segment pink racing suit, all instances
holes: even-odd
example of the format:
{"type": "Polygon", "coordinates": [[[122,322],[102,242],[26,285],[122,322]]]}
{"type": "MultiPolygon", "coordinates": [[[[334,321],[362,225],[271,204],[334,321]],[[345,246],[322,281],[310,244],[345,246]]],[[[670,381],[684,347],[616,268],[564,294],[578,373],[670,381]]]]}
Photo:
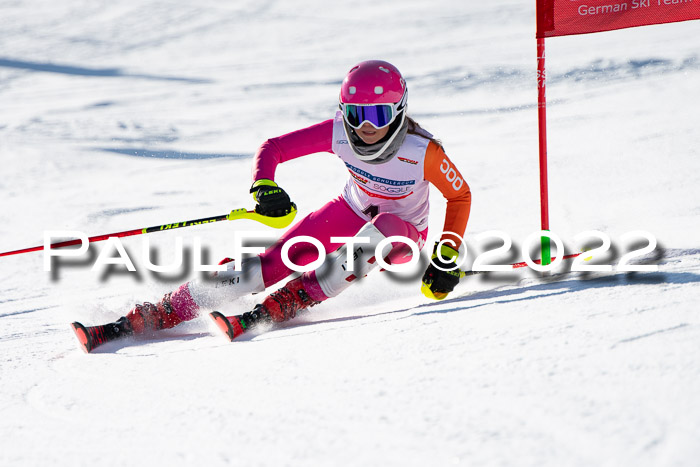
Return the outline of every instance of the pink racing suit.
{"type": "MultiPolygon", "coordinates": [[[[353,237],[369,220],[359,216],[342,196],[329,202],[294,225],[272,246],[260,255],[262,266],[263,279],[266,287],[282,280],[293,272],[281,261],[281,250],[286,240],[299,236],[308,236],[318,239],[329,253],[338,250],[343,244],[330,242],[331,237],[353,237]]],[[[267,140],[259,149],[255,157],[253,169],[253,180],[266,179],[274,180],[275,170],[278,164],[306,155],[319,152],[332,152],[333,120],[328,120],[319,124],[278,137],[267,140]]],[[[382,213],[370,220],[384,236],[401,236],[409,238],[422,248],[427,237],[427,227],[419,232],[414,225],[391,213],[382,213]]],[[[289,255],[297,265],[308,265],[319,257],[316,249],[304,243],[298,243],[290,248],[289,255]]],[[[411,259],[410,250],[404,243],[395,243],[387,258],[393,264],[401,264],[411,259]]],[[[304,276],[305,286],[315,300],[326,299],[313,292],[320,289],[307,282],[307,278],[314,278],[313,274],[304,276]]]]}
{"type": "MultiPolygon", "coordinates": [[[[268,287],[290,275],[293,271],[282,262],[281,251],[286,241],[297,236],[311,236],[320,241],[328,253],[338,250],[344,244],[331,242],[331,237],[352,237],[368,222],[355,214],[342,197],[338,197],[307,216],[291,228],[272,246],[260,255],[264,284],[268,287]]],[[[378,214],[371,222],[385,237],[400,236],[411,239],[422,249],[427,236],[427,229],[420,232],[412,225],[389,213],[378,214]]],[[[315,247],[309,248],[307,243],[297,243],[289,249],[289,256],[297,264],[301,266],[311,263],[319,257],[315,247]]],[[[404,243],[396,242],[385,260],[392,264],[403,264],[411,259],[411,249],[404,243]]],[[[313,273],[303,275],[304,286],[314,300],[322,301],[327,298],[319,288],[313,273]]]]}

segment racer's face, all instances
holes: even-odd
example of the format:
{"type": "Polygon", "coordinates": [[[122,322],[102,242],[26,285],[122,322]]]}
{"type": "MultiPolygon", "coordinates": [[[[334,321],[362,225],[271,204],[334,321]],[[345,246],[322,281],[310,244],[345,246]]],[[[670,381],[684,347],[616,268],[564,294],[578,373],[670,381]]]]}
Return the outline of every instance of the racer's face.
{"type": "Polygon", "coordinates": [[[386,136],[389,130],[389,125],[386,126],[380,129],[377,129],[369,123],[365,122],[359,129],[355,130],[357,134],[362,140],[365,144],[373,144],[377,142],[386,136]]]}

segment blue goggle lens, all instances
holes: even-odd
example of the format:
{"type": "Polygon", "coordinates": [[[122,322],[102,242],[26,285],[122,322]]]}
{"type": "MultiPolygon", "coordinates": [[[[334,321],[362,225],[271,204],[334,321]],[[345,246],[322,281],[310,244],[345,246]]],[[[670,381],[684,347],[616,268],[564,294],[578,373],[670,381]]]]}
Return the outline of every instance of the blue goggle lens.
{"type": "Polygon", "coordinates": [[[369,122],[378,129],[386,126],[391,123],[393,115],[393,107],[388,104],[364,105],[344,104],[344,116],[347,123],[352,127],[358,129],[365,121],[369,122]]]}

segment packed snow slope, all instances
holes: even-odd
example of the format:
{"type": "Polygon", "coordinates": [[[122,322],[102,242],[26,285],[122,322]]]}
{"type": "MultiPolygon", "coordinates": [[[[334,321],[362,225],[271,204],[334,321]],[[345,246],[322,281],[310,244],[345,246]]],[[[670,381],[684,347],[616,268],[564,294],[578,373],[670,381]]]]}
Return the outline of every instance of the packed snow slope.
{"type": "MultiPolygon", "coordinates": [[[[190,270],[158,276],[145,270],[141,250],[148,240],[159,265],[175,259],[178,236],[191,253],[197,236],[210,264],[231,253],[235,231],[270,230],[248,221],[226,222],[122,240],[138,272],[120,267],[91,269],[102,243],[78,260],[45,273],[42,252],[0,258],[0,466],[167,465],[423,466],[427,465],[540,466],[696,466],[700,457],[700,153],[700,25],[698,21],[547,40],[551,228],[573,253],[596,238],[577,234],[595,229],[611,237],[611,249],[596,260],[614,266],[611,272],[571,273],[569,262],[545,278],[528,268],[466,278],[444,302],[430,302],[419,293],[419,273],[398,278],[378,271],[344,294],[275,329],[227,342],[205,315],[154,338],[133,338],[106,345],[89,356],[80,351],[68,323],[97,324],[115,320],[138,301],[151,301],[198,274],[190,270]],[[658,272],[618,271],[619,256],[646,245],[641,229],[658,240],[654,251],[631,262],[658,266],[658,272]]],[[[0,252],[42,244],[46,230],[75,230],[94,235],[216,215],[253,204],[248,193],[252,155],[263,140],[333,117],[341,78],[357,61],[379,57],[398,65],[409,83],[409,112],[442,142],[472,188],[473,208],[466,235],[470,263],[481,249],[500,246],[496,237],[477,238],[482,233],[498,229],[514,240],[510,252],[490,257],[491,263],[521,261],[524,240],[539,228],[534,1],[236,1],[90,1],[4,0],[0,6],[0,252]]],[[[316,154],[279,166],[277,180],[306,215],[339,193],[348,174],[333,155],[316,154]]],[[[432,196],[431,233],[441,232],[445,202],[437,191],[432,196]]],[[[255,295],[229,304],[220,311],[230,314],[246,311],[263,298],[255,295]]]]}

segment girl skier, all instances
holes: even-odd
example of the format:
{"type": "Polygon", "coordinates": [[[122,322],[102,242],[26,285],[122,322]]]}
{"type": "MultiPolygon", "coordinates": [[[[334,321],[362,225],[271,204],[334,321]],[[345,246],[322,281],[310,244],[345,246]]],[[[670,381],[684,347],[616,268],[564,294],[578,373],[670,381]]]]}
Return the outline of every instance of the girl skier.
{"type": "MultiPolygon", "coordinates": [[[[372,254],[377,244],[390,236],[404,236],[423,248],[427,237],[429,183],[438,188],[448,201],[441,242],[436,243],[431,262],[422,278],[422,292],[431,298],[442,299],[453,290],[460,277],[455,261],[470,211],[471,195],[468,185],[436,139],[406,115],[407,91],[405,81],[397,68],[385,61],[369,60],[353,67],[342,82],[339,110],[333,119],[268,140],[259,148],[254,159],[252,192],[258,214],[275,217],[287,215],[295,208],[288,195],[274,180],[277,164],[313,153],[326,152],[335,154],[346,166],[350,175],[341,196],[329,202],[294,225],[273,245],[257,256],[246,258],[239,265],[226,259],[227,270],[214,272],[213,280],[192,280],[165,296],[159,303],[138,304],[116,323],[88,328],[74,322],[74,328],[87,351],[107,340],[133,333],[138,334],[172,327],[197,316],[201,309],[211,309],[247,294],[259,292],[289,276],[293,271],[282,262],[282,249],[288,240],[301,236],[314,237],[330,252],[320,269],[304,273],[267,297],[250,312],[228,318],[215,311],[212,316],[232,340],[260,322],[281,322],[292,318],[300,311],[337,295],[378,265],[372,254]],[[331,241],[332,237],[366,237],[370,243],[352,243],[353,252],[349,255],[345,244],[331,241]],[[347,258],[359,258],[354,270],[348,271],[347,258]]],[[[289,248],[289,257],[296,265],[307,265],[319,257],[316,248],[308,249],[308,243],[300,242],[289,248]]],[[[400,264],[411,260],[412,252],[404,242],[395,242],[384,259],[388,264],[400,264]]]]}

